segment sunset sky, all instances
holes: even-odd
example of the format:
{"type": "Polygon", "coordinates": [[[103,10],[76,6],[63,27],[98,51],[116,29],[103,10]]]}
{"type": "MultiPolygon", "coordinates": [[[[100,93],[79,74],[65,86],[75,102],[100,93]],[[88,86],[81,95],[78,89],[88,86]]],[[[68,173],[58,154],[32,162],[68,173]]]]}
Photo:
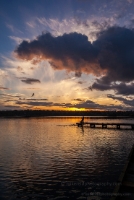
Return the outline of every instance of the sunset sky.
{"type": "Polygon", "coordinates": [[[31,109],[81,110],[85,109],[96,110],[134,110],[134,40],[134,0],[55,0],[1,0],[0,3],[0,110],[31,109]]]}

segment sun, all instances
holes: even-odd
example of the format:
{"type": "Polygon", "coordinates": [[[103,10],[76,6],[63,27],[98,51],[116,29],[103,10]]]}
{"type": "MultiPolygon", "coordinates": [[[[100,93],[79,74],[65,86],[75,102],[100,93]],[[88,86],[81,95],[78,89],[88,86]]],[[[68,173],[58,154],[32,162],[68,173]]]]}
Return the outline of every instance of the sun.
{"type": "Polygon", "coordinates": [[[66,109],[69,111],[84,111],[88,110],[84,108],[80,108],[73,107],[71,108],[66,109]]]}

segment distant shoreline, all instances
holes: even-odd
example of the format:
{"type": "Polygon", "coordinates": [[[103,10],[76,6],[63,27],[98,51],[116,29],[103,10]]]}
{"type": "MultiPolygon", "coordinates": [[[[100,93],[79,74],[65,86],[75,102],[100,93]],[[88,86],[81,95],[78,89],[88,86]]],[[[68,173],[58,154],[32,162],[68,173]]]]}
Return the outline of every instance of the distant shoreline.
{"type": "Polygon", "coordinates": [[[36,118],[43,117],[80,117],[85,116],[85,118],[96,119],[123,119],[134,118],[134,112],[132,111],[97,111],[67,111],[45,110],[15,110],[11,111],[0,111],[0,118],[27,118],[38,117],[36,118]]]}
{"type": "MultiPolygon", "coordinates": [[[[50,115],[50,116],[0,116],[0,118],[33,118],[34,117],[34,118],[38,117],[36,118],[44,117],[48,118],[46,117],[52,117],[52,118],[56,117],[61,118],[65,117],[69,118],[70,116],[70,118],[74,117],[79,118],[77,117],[81,118],[83,116],[76,116],[78,115],[75,116],[71,115],[73,116],[69,115],[71,116],[65,115],[59,116],[53,115],[55,116],[50,115]]],[[[134,117],[120,116],[114,117],[116,116],[110,117],[112,116],[84,116],[85,118],[96,119],[122,119],[126,118],[124,119],[129,118],[134,118],[134,117]]]]}

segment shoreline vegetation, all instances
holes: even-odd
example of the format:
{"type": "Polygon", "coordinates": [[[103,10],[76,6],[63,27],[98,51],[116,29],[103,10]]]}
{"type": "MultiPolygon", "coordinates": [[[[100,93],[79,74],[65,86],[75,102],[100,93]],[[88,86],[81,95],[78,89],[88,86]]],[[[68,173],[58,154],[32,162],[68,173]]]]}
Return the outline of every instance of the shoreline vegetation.
{"type": "Polygon", "coordinates": [[[93,118],[95,119],[100,118],[109,118],[113,119],[128,118],[134,118],[134,111],[69,111],[45,110],[11,110],[7,111],[0,111],[0,117],[9,118],[20,118],[37,117],[81,117],[83,116],[93,118]]]}

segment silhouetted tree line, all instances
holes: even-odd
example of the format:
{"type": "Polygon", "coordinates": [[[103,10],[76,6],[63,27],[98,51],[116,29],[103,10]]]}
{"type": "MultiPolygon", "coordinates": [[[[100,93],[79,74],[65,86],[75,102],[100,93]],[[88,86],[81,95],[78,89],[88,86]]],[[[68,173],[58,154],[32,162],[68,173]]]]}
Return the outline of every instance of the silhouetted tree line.
{"type": "Polygon", "coordinates": [[[121,116],[128,117],[134,117],[134,111],[65,111],[47,110],[11,110],[13,111],[9,110],[11,111],[0,111],[0,117],[33,117],[50,116],[93,116],[116,117],[123,117],[121,116]]]}

